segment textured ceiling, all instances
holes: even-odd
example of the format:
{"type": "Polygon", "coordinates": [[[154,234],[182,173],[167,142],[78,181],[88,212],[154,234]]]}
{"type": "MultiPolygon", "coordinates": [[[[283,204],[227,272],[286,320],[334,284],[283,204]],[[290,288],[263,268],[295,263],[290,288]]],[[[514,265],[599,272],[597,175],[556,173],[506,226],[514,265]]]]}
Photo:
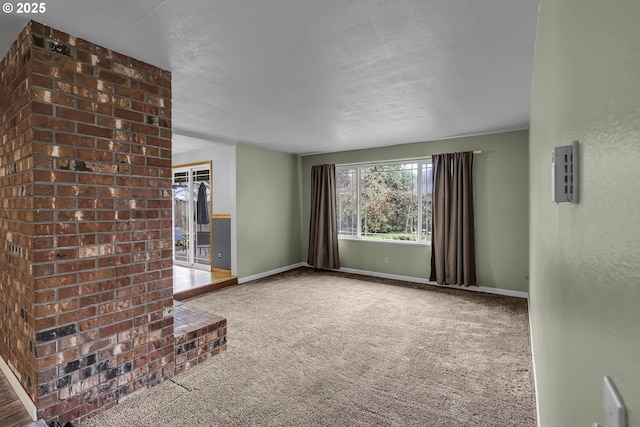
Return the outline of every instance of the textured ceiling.
{"type": "Polygon", "coordinates": [[[457,136],[527,128],[538,5],[538,0],[233,0],[109,0],[57,0],[48,2],[45,15],[0,15],[0,54],[4,55],[28,17],[173,72],[173,132],[193,138],[176,138],[176,150],[185,151],[194,137],[226,143],[243,142],[292,153],[327,152],[446,138],[457,136]]]}

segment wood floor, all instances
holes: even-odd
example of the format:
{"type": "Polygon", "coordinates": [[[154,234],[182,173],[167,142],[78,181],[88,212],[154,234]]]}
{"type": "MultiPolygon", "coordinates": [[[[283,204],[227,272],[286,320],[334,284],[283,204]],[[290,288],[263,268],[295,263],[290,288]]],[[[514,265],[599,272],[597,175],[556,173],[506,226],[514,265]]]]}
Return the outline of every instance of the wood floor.
{"type": "Polygon", "coordinates": [[[227,273],[213,272],[174,265],[174,299],[179,301],[209,292],[229,286],[237,284],[237,277],[227,273]]]}
{"type": "Polygon", "coordinates": [[[0,370],[0,426],[5,427],[22,427],[32,423],[32,420],[2,372],[0,370]]]}

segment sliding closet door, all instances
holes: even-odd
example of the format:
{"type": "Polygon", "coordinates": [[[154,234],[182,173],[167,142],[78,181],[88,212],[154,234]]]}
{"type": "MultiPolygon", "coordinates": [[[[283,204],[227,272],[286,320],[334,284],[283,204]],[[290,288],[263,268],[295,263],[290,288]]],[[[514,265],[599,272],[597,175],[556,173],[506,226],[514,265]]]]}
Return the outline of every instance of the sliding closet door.
{"type": "Polygon", "coordinates": [[[179,265],[197,268],[211,269],[211,220],[212,202],[211,162],[173,167],[173,213],[175,246],[174,247],[174,262],[179,265]]]}

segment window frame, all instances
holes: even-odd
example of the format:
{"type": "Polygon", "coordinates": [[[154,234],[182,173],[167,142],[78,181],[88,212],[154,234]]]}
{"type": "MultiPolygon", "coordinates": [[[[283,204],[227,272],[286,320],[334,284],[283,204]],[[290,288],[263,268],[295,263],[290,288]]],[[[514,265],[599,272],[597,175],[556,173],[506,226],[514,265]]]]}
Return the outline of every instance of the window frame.
{"type": "MultiPolygon", "coordinates": [[[[422,239],[422,235],[423,207],[423,198],[428,194],[428,190],[423,192],[422,174],[426,167],[433,167],[431,156],[426,158],[417,158],[397,160],[367,162],[336,165],[336,175],[345,170],[355,170],[357,185],[356,198],[357,230],[355,235],[340,234],[340,211],[336,212],[338,224],[338,240],[344,240],[365,241],[426,246],[431,246],[431,239],[422,239]],[[417,208],[418,222],[417,233],[417,240],[399,240],[380,238],[362,236],[362,204],[363,184],[362,177],[363,169],[370,167],[401,165],[417,164],[416,178],[417,208]]],[[[339,210],[340,203],[338,199],[336,202],[336,209],[339,210]]]]}

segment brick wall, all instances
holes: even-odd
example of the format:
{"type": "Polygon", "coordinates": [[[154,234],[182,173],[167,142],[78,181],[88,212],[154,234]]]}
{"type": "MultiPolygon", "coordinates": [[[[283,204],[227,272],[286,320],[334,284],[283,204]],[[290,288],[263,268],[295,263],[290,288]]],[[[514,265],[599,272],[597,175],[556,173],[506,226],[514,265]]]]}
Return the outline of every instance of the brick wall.
{"type": "Polygon", "coordinates": [[[35,348],[35,280],[33,276],[33,223],[34,215],[31,196],[33,192],[31,172],[34,163],[30,153],[34,132],[30,127],[28,120],[31,114],[30,98],[27,83],[27,65],[31,42],[26,28],[13,44],[0,64],[0,245],[0,355],[5,360],[34,400],[37,393],[37,382],[35,348]]]}
{"type": "Polygon", "coordinates": [[[195,308],[185,308],[180,301],[174,301],[174,325],[175,347],[175,371],[176,375],[187,370],[226,349],[227,337],[227,320],[220,316],[195,308]]]}
{"type": "Polygon", "coordinates": [[[2,143],[0,147],[0,194],[2,198],[0,242],[1,291],[0,302],[3,338],[0,344],[0,354],[10,365],[38,407],[38,416],[46,420],[76,421],[112,406],[118,398],[139,388],[162,381],[174,374],[171,199],[171,73],[31,21],[0,64],[2,87],[0,94],[2,143]]]}

